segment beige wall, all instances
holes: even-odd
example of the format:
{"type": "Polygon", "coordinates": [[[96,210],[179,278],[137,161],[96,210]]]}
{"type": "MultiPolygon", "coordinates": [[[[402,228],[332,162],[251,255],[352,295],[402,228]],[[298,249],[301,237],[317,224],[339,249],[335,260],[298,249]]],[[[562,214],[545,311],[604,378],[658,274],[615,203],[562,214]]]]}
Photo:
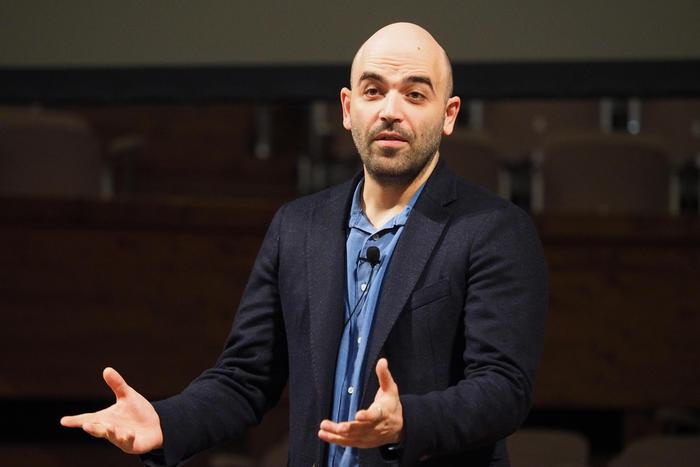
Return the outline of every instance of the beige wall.
{"type": "Polygon", "coordinates": [[[674,59],[700,58],[700,0],[534,0],[449,0],[357,1],[353,2],[254,0],[243,1],[223,0],[62,0],[4,0],[0,6],[0,66],[27,65],[98,65],[311,63],[348,62],[361,41],[381,25],[398,20],[410,20],[427,26],[444,45],[455,61],[509,60],[674,59]]]}

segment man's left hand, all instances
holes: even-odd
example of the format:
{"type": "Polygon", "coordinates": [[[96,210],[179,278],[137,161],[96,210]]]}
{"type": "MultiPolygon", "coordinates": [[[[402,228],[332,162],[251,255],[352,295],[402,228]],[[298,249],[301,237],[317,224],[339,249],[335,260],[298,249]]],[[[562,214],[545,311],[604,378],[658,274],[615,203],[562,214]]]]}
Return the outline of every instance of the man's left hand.
{"type": "Polygon", "coordinates": [[[380,386],[370,407],[357,412],[354,421],[336,423],[329,420],[322,421],[318,435],[323,441],[348,447],[367,448],[372,448],[401,441],[403,425],[402,407],[400,401],[398,388],[389,371],[387,359],[381,358],[376,365],[376,372],[380,386]]]}

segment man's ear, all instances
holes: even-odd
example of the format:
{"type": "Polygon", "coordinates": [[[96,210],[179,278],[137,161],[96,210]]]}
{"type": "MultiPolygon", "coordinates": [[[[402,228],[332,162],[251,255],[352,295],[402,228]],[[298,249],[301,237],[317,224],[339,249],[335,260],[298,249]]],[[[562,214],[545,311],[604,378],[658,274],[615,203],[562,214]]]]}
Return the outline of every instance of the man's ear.
{"type": "Polygon", "coordinates": [[[350,108],[351,94],[351,90],[345,87],[340,90],[340,98],[343,115],[343,125],[346,130],[351,130],[350,108]]]}
{"type": "Polygon", "coordinates": [[[460,108],[461,102],[460,98],[458,96],[454,96],[448,99],[445,112],[445,117],[442,134],[446,136],[450,135],[453,131],[457,116],[460,108]]]}

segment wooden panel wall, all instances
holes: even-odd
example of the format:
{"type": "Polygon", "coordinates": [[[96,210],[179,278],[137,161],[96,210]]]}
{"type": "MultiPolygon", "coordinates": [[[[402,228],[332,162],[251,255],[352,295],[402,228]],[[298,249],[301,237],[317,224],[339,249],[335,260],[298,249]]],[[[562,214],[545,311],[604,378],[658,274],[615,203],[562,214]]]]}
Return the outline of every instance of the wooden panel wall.
{"type": "Polygon", "coordinates": [[[634,219],[630,218],[542,218],[538,222],[550,269],[550,306],[544,354],[536,389],[536,405],[540,407],[643,409],[665,406],[681,406],[700,407],[700,373],[694,370],[700,357],[700,287],[700,223],[697,218],[634,219]]]}
{"type": "Polygon", "coordinates": [[[4,321],[0,333],[0,393],[2,397],[99,398],[110,395],[100,378],[102,368],[108,364],[122,371],[126,379],[152,397],[164,396],[180,389],[214,361],[223,344],[256,253],[276,203],[256,202],[216,206],[156,204],[136,206],[126,203],[16,201],[3,203],[0,235],[0,307],[4,321]]]}
{"type": "MultiPolygon", "coordinates": [[[[154,398],[174,393],[214,361],[225,338],[259,244],[277,203],[266,200],[248,200],[217,204],[161,202],[115,202],[0,200],[0,307],[3,319],[0,336],[0,397],[98,398],[110,395],[99,379],[101,369],[108,364],[120,369],[132,384],[154,398]]],[[[700,219],[669,218],[651,219],[542,217],[537,219],[551,272],[551,302],[543,362],[535,391],[537,407],[598,408],[644,408],[666,405],[700,406],[700,373],[694,371],[700,352],[697,334],[700,329],[700,219]]]]}

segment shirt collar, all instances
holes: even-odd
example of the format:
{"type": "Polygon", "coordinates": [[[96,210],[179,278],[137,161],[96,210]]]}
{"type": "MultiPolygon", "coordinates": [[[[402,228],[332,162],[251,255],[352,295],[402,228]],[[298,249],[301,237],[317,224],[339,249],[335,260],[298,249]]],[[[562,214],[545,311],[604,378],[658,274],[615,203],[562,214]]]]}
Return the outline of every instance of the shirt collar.
{"type": "Polygon", "coordinates": [[[361,200],[364,178],[361,178],[356,187],[353,196],[348,225],[349,228],[358,228],[373,233],[380,230],[389,229],[396,227],[405,225],[411,211],[422,191],[425,185],[425,182],[418,188],[402,211],[380,228],[374,227],[366,216],[362,209],[362,204],[361,200]]]}

